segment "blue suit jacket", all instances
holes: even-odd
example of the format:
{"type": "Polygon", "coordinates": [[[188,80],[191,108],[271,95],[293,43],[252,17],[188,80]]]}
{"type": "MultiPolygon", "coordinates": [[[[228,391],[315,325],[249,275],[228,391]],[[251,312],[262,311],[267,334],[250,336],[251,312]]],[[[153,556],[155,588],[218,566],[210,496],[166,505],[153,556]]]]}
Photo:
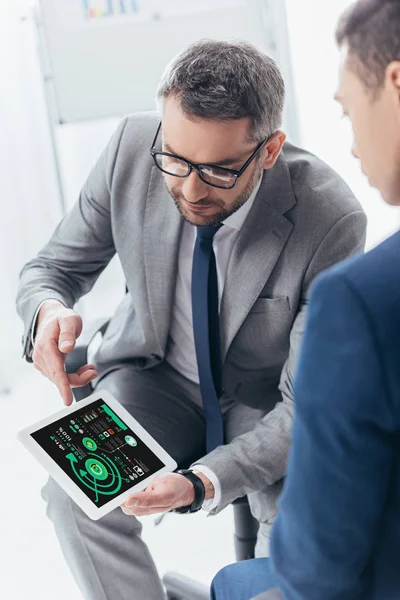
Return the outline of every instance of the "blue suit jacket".
{"type": "Polygon", "coordinates": [[[400,600],[400,232],[369,253],[341,264],[323,275],[316,284],[310,306],[308,321],[295,389],[297,408],[292,449],[285,489],[273,533],[271,553],[281,592],[285,600],[400,600]]]}

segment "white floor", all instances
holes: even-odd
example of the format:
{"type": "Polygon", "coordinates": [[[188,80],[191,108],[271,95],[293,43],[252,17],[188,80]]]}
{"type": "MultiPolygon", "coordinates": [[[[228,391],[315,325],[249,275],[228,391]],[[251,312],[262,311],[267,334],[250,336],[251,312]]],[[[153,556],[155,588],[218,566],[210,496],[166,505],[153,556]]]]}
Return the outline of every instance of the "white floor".
{"type": "MultiPolygon", "coordinates": [[[[10,394],[0,394],[3,427],[0,438],[0,469],[1,473],[0,514],[0,533],[2,544],[0,571],[1,598],[5,600],[22,600],[26,598],[45,600],[81,600],[82,597],[65,565],[52,527],[45,517],[45,506],[40,496],[40,489],[46,479],[46,473],[16,440],[16,432],[23,427],[61,408],[61,402],[54,387],[28,365],[22,365],[18,381],[13,383],[10,394]]],[[[223,566],[234,560],[234,554],[232,537],[233,523],[231,509],[229,508],[220,515],[208,518],[202,513],[190,516],[168,515],[160,527],[155,528],[152,517],[144,519],[144,537],[154,555],[160,574],[173,570],[195,578],[200,582],[209,583],[213,575],[223,566]],[[194,548],[193,539],[197,542],[194,548]]]]}

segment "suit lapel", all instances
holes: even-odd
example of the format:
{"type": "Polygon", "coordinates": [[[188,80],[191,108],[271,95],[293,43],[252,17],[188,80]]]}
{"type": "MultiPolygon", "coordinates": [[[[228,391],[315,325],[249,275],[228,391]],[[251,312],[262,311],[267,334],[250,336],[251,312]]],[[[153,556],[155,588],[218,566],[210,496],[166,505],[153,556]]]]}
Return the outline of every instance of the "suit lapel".
{"type": "Polygon", "coordinates": [[[170,322],[171,310],[174,297],[178,259],[178,251],[182,221],[180,215],[169,194],[164,181],[157,168],[153,166],[151,174],[144,223],[144,260],[149,307],[154,330],[160,347],[160,353],[163,354],[165,350],[170,322]]]}
{"type": "Polygon", "coordinates": [[[264,172],[263,180],[253,206],[237,237],[229,262],[226,276],[220,311],[221,345],[222,360],[224,361],[230,346],[237,333],[272,272],[292,230],[293,226],[283,214],[296,204],[292,187],[290,174],[285,158],[281,156],[274,168],[264,172]]]}

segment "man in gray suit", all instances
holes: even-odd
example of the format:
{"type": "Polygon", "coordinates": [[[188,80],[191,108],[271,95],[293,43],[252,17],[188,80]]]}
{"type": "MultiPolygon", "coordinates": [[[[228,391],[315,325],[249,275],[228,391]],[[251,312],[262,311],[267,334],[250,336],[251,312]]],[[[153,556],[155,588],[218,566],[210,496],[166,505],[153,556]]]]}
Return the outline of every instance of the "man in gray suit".
{"type": "Polygon", "coordinates": [[[140,524],[133,516],[168,510],[195,511],[201,507],[217,513],[238,497],[248,494],[252,511],[260,523],[257,556],[268,555],[268,539],[286,469],[294,408],[292,384],[311,285],[316,275],[331,265],[364,248],[366,218],[354,196],[338,175],[315,157],[286,142],[280,127],[284,98],[284,82],[273,60],[245,42],[202,41],[188,48],[171,63],[162,79],[158,91],[160,112],[125,117],[86,182],[77,204],[61,223],[49,242],[23,270],[17,306],[25,324],[24,351],[26,358],[57,385],[66,405],[72,402],[71,386],[83,385],[96,378],[96,385],[109,390],[183,467],[191,471],[156,479],[148,490],[98,522],[91,521],[51,479],[43,492],[65,555],[86,599],[163,599],[163,592],[154,564],[140,536],[140,524]],[[116,252],[120,258],[128,290],[114,315],[92,365],[84,365],[76,374],[66,375],[63,364],[82,329],[82,320],[72,307],[89,290],[116,252]]]}

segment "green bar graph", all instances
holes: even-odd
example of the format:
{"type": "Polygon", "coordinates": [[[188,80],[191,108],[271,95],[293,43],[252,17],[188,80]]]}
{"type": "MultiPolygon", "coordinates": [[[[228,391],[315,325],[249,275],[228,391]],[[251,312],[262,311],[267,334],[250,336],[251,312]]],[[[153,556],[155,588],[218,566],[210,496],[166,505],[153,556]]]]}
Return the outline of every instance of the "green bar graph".
{"type": "Polygon", "coordinates": [[[127,427],[118,417],[106,404],[103,404],[102,407],[103,409],[113,420],[122,430],[126,430],[128,429],[127,427]]]}

